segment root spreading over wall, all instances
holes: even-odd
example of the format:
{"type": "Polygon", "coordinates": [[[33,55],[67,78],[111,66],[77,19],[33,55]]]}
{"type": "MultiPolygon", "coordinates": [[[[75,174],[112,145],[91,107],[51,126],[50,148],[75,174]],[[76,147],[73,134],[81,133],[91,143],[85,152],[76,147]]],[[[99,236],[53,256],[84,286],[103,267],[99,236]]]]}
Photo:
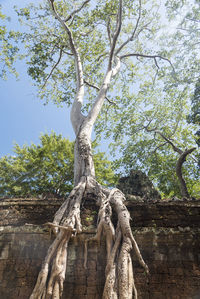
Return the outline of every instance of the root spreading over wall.
{"type": "MultiPolygon", "coordinates": [[[[94,199],[99,207],[96,236],[92,238],[99,242],[103,234],[106,240],[107,260],[105,272],[105,284],[103,294],[104,299],[112,298],[113,299],[126,299],[137,298],[137,291],[134,282],[132,262],[130,253],[133,248],[141,265],[147,274],[149,273],[148,268],[143,259],[132,233],[130,225],[130,215],[124,203],[125,198],[123,193],[118,189],[109,190],[98,184],[95,179],[90,176],[82,176],[78,185],[72,191],[67,199],[56,213],[53,222],[48,224],[57,236],[48,251],[45,259],[43,263],[34,289],[29,299],[58,299],[62,297],[63,285],[65,277],[67,265],[67,256],[68,244],[71,237],[82,231],[82,227],[80,218],[81,204],[83,198],[89,193],[94,194],[94,199]],[[113,209],[117,217],[117,223],[114,227],[111,216],[113,209]]],[[[84,267],[87,267],[87,240],[85,243],[85,258],[84,267]]]]}

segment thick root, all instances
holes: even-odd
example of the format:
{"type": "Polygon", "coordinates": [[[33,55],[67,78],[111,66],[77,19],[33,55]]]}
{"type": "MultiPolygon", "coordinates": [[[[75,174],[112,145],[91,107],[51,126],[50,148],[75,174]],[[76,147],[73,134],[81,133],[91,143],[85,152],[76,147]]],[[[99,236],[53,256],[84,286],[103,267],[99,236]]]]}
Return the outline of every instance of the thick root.
{"type": "Polygon", "coordinates": [[[63,282],[64,282],[67,264],[67,251],[68,243],[72,235],[81,232],[82,230],[80,218],[80,206],[83,195],[85,191],[86,179],[87,178],[83,177],[78,185],[72,191],[67,199],[60,208],[55,215],[53,223],[47,223],[53,230],[57,234],[56,238],[50,247],[48,251],[45,259],[41,269],[34,289],[29,299],[58,299],[62,297],[63,287],[63,282]]]}
{"type": "MultiPolygon", "coordinates": [[[[92,177],[82,177],[79,184],[73,190],[67,199],[56,213],[53,223],[47,223],[57,234],[56,238],[50,247],[48,251],[40,272],[34,289],[29,299],[61,299],[63,290],[63,283],[65,278],[67,263],[67,247],[71,236],[81,232],[82,228],[80,218],[80,207],[82,199],[85,195],[86,191],[95,195],[96,203],[100,205],[98,217],[97,232],[92,239],[97,241],[100,245],[101,236],[105,235],[107,255],[107,263],[105,271],[105,284],[102,299],[129,299],[133,298],[137,299],[137,292],[134,281],[131,254],[132,246],[140,263],[148,274],[148,268],[143,259],[132,233],[130,225],[130,215],[124,203],[125,198],[122,192],[117,189],[109,190],[102,187],[92,177]],[[112,210],[113,208],[118,217],[117,227],[115,228],[112,222],[112,210]]],[[[84,266],[86,269],[87,263],[87,244],[89,240],[85,241],[85,259],[84,266]]]]}
{"type": "Polygon", "coordinates": [[[124,203],[125,198],[122,192],[117,189],[113,189],[108,196],[107,200],[102,200],[99,215],[100,220],[99,224],[103,229],[105,236],[106,234],[107,255],[106,278],[103,295],[104,299],[112,298],[127,299],[137,298],[137,292],[134,281],[132,263],[131,256],[130,254],[133,246],[137,257],[140,263],[147,273],[149,273],[148,268],[143,259],[136,242],[132,234],[130,223],[130,215],[124,203]],[[118,223],[116,233],[111,221],[111,207],[112,205],[118,217],[118,223]],[[111,236],[111,230],[112,232],[112,239],[111,236]],[[115,242],[113,241],[115,236],[115,242]]]}
{"type": "MultiPolygon", "coordinates": [[[[57,237],[52,244],[49,249],[46,256],[39,274],[38,277],[35,287],[30,297],[30,299],[43,299],[52,298],[48,296],[49,289],[47,293],[48,280],[49,282],[53,279],[54,275],[55,277],[53,267],[51,267],[51,264],[52,260],[57,261],[59,256],[64,253],[64,248],[66,248],[71,235],[62,230],[58,233],[57,237]],[[47,279],[50,275],[50,279],[49,280],[47,279]]],[[[57,278],[59,281],[63,275],[62,274],[64,273],[60,272],[57,278]]],[[[64,265],[65,262],[66,264],[66,260],[63,256],[63,260],[59,262],[64,265]]],[[[66,267],[65,268],[63,267],[62,271],[65,271],[66,267]]],[[[61,289],[60,294],[62,293],[62,287],[59,289],[61,289]]],[[[51,284],[49,284],[49,288],[50,288],[51,288],[51,284]]],[[[52,290],[52,294],[54,290],[54,288],[53,287],[52,290]]],[[[54,283],[56,288],[57,288],[56,284],[54,283]]],[[[58,267],[59,267],[59,263],[58,262],[58,267]]]]}

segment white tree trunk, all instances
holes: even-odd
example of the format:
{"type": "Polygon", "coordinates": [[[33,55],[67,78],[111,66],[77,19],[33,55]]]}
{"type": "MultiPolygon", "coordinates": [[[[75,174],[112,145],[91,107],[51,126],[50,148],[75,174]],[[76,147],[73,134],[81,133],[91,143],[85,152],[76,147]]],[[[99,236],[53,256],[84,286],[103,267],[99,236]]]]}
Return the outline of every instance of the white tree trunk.
{"type": "Polygon", "coordinates": [[[79,183],[82,176],[90,176],[95,177],[95,172],[93,160],[92,155],[91,140],[89,134],[86,133],[85,130],[80,130],[80,132],[76,138],[75,142],[74,153],[74,184],[75,186],[79,183]]]}
{"type": "Polygon", "coordinates": [[[134,291],[136,299],[137,297],[134,284],[133,273],[130,252],[133,246],[140,263],[148,273],[148,268],[144,262],[132,234],[129,221],[130,219],[129,213],[124,204],[124,195],[118,189],[110,190],[102,187],[95,179],[95,173],[91,145],[91,135],[93,126],[102,108],[112,77],[119,71],[120,65],[120,59],[115,56],[115,47],[120,33],[122,21],[122,0],[119,0],[119,6],[118,15],[116,19],[116,29],[114,33],[109,56],[108,67],[98,94],[91,109],[86,118],[81,112],[84,96],[84,85],[82,65],[78,50],[75,45],[71,31],[64,20],[57,13],[53,0],[48,0],[54,14],[68,35],[70,46],[75,59],[77,83],[77,91],[75,99],[72,106],[71,115],[71,121],[76,135],[74,155],[74,179],[75,187],[55,215],[53,223],[48,223],[57,235],[55,240],[49,249],[41,270],[38,276],[37,282],[30,299],[53,299],[62,297],[63,283],[67,265],[66,260],[68,243],[72,235],[82,231],[80,215],[80,209],[82,198],[89,192],[94,194],[94,199],[100,207],[99,211],[96,236],[92,239],[99,241],[103,232],[106,236],[107,264],[105,274],[105,285],[103,295],[103,299],[131,299],[134,291]],[[112,223],[112,209],[113,207],[118,217],[118,222],[116,229],[112,223]],[[114,60],[116,64],[113,68],[114,60]]]}

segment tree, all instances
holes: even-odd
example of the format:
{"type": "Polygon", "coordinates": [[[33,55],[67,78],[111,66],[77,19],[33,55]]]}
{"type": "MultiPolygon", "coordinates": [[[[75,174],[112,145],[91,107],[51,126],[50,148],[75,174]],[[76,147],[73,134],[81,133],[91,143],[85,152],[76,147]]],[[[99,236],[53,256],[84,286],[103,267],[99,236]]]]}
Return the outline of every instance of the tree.
{"type": "MultiPolygon", "coordinates": [[[[137,95],[127,94],[129,101],[128,105],[124,104],[119,110],[115,108],[115,116],[109,120],[110,127],[114,127],[112,132],[106,130],[106,134],[113,137],[114,141],[111,145],[113,153],[120,147],[121,157],[116,159],[116,166],[126,172],[132,169],[139,169],[148,174],[164,197],[179,196],[184,196],[180,191],[180,183],[176,175],[176,167],[178,159],[177,151],[174,151],[174,148],[179,148],[179,150],[184,152],[196,146],[195,141],[195,136],[196,126],[187,123],[187,116],[189,112],[188,99],[188,89],[179,91],[175,88],[169,88],[163,91],[160,87],[150,82],[143,82],[140,90],[137,95]]],[[[183,171],[190,196],[199,197],[199,177],[197,165],[198,155],[196,150],[187,160],[184,164],[183,171]]],[[[178,174],[180,179],[180,168],[178,174]]]]}
{"type": "MultiPolygon", "coordinates": [[[[40,137],[41,145],[36,146],[34,143],[30,146],[25,145],[21,148],[19,145],[15,144],[15,156],[5,156],[0,159],[0,196],[3,197],[7,196],[12,197],[16,196],[21,197],[35,196],[42,195],[44,199],[46,196],[65,197],[73,190],[73,174],[74,152],[73,154],[74,143],[64,138],[60,135],[56,135],[54,132],[49,135],[45,134],[40,137]]],[[[93,155],[97,178],[104,185],[108,185],[112,186],[115,182],[117,178],[114,174],[111,168],[111,162],[105,158],[105,153],[98,152],[93,154],[93,155]]]]}
{"type": "MultiPolygon", "coordinates": [[[[47,99],[51,98],[56,102],[64,102],[71,103],[72,95],[76,93],[71,110],[71,121],[76,135],[74,161],[74,187],[68,198],[55,215],[53,223],[49,224],[55,230],[56,238],[48,251],[31,298],[61,298],[62,288],[66,267],[67,245],[72,234],[81,232],[80,213],[80,206],[82,198],[87,192],[91,193],[100,205],[99,220],[95,239],[99,240],[103,229],[106,234],[107,255],[106,279],[103,298],[132,298],[133,291],[137,299],[137,294],[134,284],[130,252],[133,247],[142,266],[148,273],[148,268],[143,260],[131,231],[129,222],[130,216],[124,204],[124,195],[117,189],[110,190],[101,186],[96,179],[91,147],[91,132],[100,112],[106,112],[108,105],[112,105],[116,91],[116,81],[124,83],[129,76],[134,78],[136,69],[140,77],[143,71],[139,68],[140,60],[145,64],[149,60],[148,70],[151,66],[157,72],[158,63],[160,67],[170,62],[167,58],[152,50],[150,39],[156,34],[158,18],[155,17],[158,8],[153,0],[151,10],[149,1],[142,6],[141,1],[135,2],[133,7],[132,1],[99,1],[94,3],[87,0],[83,2],[76,1],[70,2],[49,0],[42,13],[38,9],[34,10],[24,9],[19,12],[20,16],[24,15],[30,23],[29,31],[24,35],[29,53],[29,73],[40,87],[40,96],[47,99]],[[114,209],[118,217],[117,228],[113,225],[111,219],[112,209],[114,209]],[[88,97],[83,107],[84,86],[87,86],[88,97]],[[30,14],[39,12],[39,18],[30,14]],[[103,106],[105,99],[108,104],[103,106]],[[111,94],[106,95],[109,89],[111,94]]],[[[124,91],[122,89],[115,101],[120,106],[124,91]]],[[[147,76],[147,68],[143,75],[147,76]]]]}
{"type": "MultiPolygon", "coordinates": [[[[168,96],[176,85],[176,77],[169,76],[170,80],[165,84],[161,80],[165,73],[171,75],[174,71],[166,51],[162,50],[156,42],[159,31],[159,18],[158,13],[159,7],[155,1],[131,1],[127,0],[103,1],[60,1],[48,0],[45,5],[41,4],[35,9],[33,5],[17,12],[20,18],[24,17],[29,26],[29,30],[22,37],[22,41],[26,41],[28,72],[39,88],[39,94],[42,99],[72,105],[71,114],[71,120],[76,136],[74,162],[74,187],[68,198],[55,215],[53,223],[49,224],[54,230],[56,234],[56,239],[50,247],[44,262],[31,298],[57,298],[61,297],[66,268],[67,245],[72,235],[81,231],[80,214],[80,207],[82,199],[87,193],[93,194],[94,201],[100,204],[99,219],[95,239],[99,241],[103,229],[106,234],[107,256],[106,279],[103,298],[132,298],[132,292],[137,299],[137,293],[134,283],[130,252],[133,247],[142,266],[148,271],[132,234],[129,222],[129,214],[124,204],[124,195],[117,189],[110,190],[101,186],[96,180],[91,145],[91,135],[94,126],[99,133],[114,120],[122,117],[122,122],[117,124],[123,128],[126,116],[124,108],[138,105],[135,100],[135,95],[152,87],[152,83],[160,82],[158,87],[164,90],[164,96],[168,96]],[[114,208],[118,218],[118,223],[116,227],[112,224],[111,214],[114,208]],[[141,87],[138,82],[138,78],[142,78],[141,87]],[[83,95],[86,87],[87,98],[83,95]]],[[[177,102],[183,87],[176,97],[177,102]]],[[[151,104],[146,103],[150,111],[151,104]]],[[[116,139],[119,134],[115,131],[116,139]]],[[[129,115],[131,120],[134,115],[129,115]]]]}
{"type": "Polygon", "coordinates": [[[178,178],[180,187],[180,192],[182,196],[183,197],[188,198],[190,197],[187,186],[186,185],[185,179],[183,178],[182,169],[183,164],[186,160],[186,157],[194,151],[197,148],[193,147],[189,149],[182,150],[174,144],[174,143],[171,138],[172,137],[168,138],[161,132],[155,128],[149,128],[150,122],[149,123],[149,124],[143,128],[148,132],[152,132],[156,135],[158,135],[164,140],[164,144],[160,144],[159,147],[161,147],[166,144],[170,145],[172,147],[173,151],[179,154],[179,157],[176,164],[176,174],[178,178]]]}

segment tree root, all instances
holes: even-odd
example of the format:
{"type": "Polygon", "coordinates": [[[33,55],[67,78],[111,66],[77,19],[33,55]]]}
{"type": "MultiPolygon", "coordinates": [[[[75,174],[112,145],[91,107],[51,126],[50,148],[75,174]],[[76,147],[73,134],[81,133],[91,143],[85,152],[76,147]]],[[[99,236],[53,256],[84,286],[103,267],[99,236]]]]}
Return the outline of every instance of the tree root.
{"type": "Polygon", "coordinates": [[[63,287],[67,264],[67,251],[68,243],[71,237],[82,231],[80,216],[80,207],[82,199],[86,192],[92,193],[97,196],[97,202],[100,206],[98,216],[97,231],[94,237],[85,241],[85,256],[84,267],[87,268],[87,244],[89,240],[95,240],[100,244],[101,236],[105,235],[107,255],[107,263],[105,271],[105,282],[103,294],[103,299],[126,299],[137,298],[137,292],[134,281],[131,254],[132,247],[133,248],[140,263],[147,273],[149,273],[148,268],[143,259],[132,233],[130,225],[130,215],[124,203],[125,198],[122,192],[117,189],[110,190],[104,188],[100,185],[92,178],[83,176],[78,184],[72,191],[67,199],[60,208],[55,215],[53,223],[46,223],[53,229],[57,236],[48,251],[39,274],[35,287],[29,299],[58,299],[62,297],[63,287]],[[115,229],[111,219],[112,215],[112,208],[117,215],[118,221],[115,229]]]}

